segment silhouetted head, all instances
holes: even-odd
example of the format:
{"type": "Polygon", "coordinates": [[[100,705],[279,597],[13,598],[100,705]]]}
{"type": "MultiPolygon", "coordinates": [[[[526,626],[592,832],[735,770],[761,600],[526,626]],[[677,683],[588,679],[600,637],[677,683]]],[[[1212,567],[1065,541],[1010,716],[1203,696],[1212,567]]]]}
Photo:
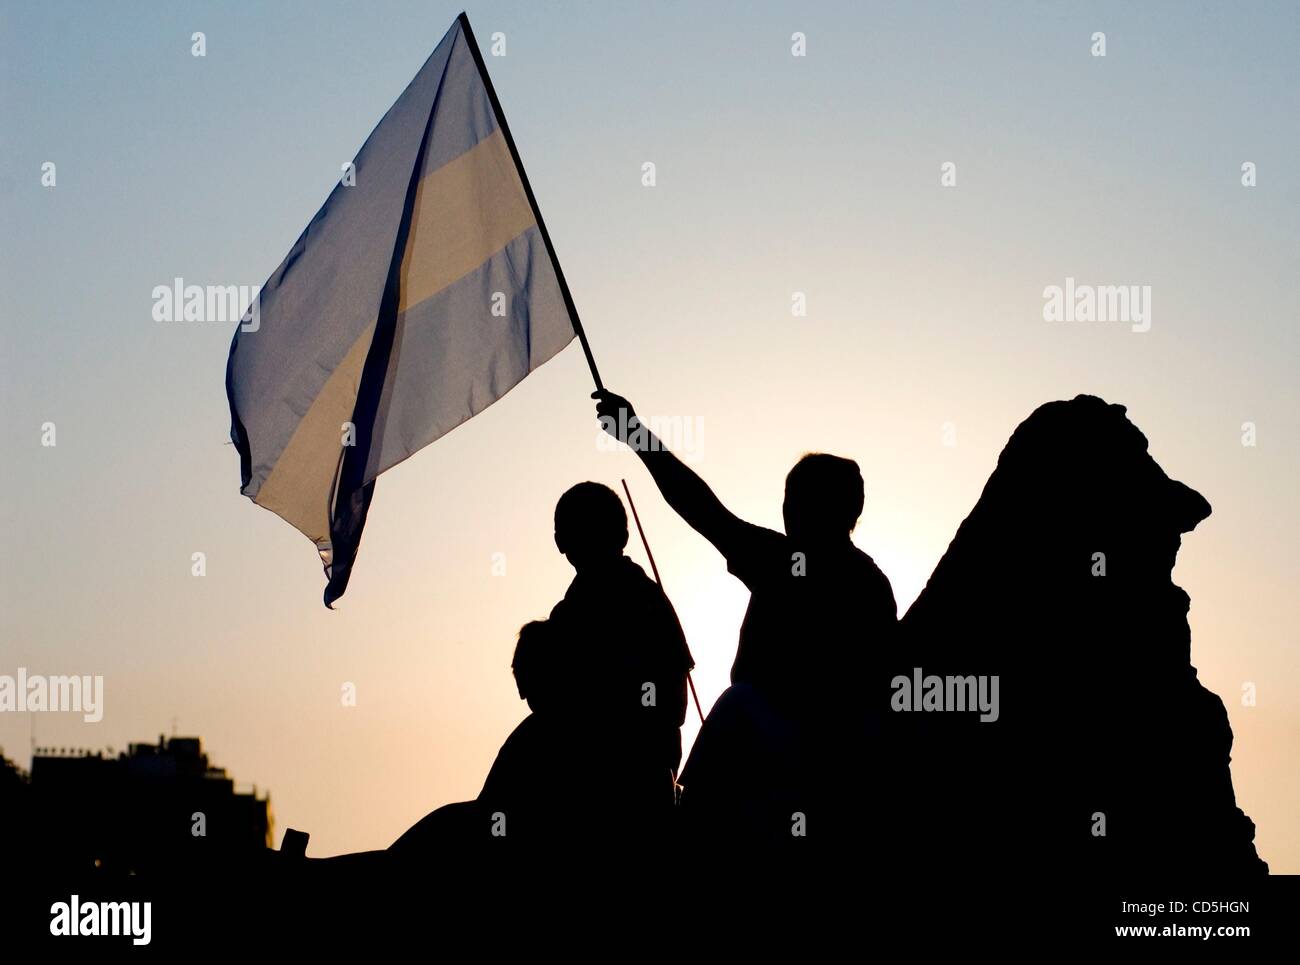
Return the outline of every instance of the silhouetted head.
{"type": "Polygon", "coordinates": [[[544,621],[532,621],[521,627],[512,663],[512,668],[520,698],[527,701],[531,710],[535,712],[552,703],[554,687],[554,675],[550,670],[553,664],[548,652],[549,625],[544,621]]]}
{"type": "Polygon", "coordinates": [[[593,482],[582,482],[567,490],[560,498],[556,506],[554,520],[555,545],[576,569],[610,561],[621,556],[629,538],[626,513],[618,495],[607,486],[593,482]]]}
{"type": "Polygon", "coordinates": [[[864,484],[858,464],[851,460],[824,453],[812,453],[802,456],[786,477],[783,511],[786,533],[797,540],[821,542],[847,538],[855,527],[864,505],[864,484]]]}

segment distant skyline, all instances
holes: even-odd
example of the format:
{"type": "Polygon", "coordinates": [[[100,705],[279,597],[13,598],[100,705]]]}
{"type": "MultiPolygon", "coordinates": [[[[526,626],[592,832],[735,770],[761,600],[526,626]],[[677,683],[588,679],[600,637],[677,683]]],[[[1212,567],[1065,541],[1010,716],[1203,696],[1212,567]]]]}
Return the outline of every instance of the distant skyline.
{"type": "MultiPolygon", "coordinates": [[[[503,32],[506,56],[484,55],[609,388],[692,431],[692,466],[747,520],[779,527],[783,475],[803,452],[823,449],[860,461],[868,500],[855,540],[887,573],[904,612],[975,501],[1011,431],[1041,402],[1088,392],[1125,405],[1164,470],[1204,493],[1215,512],[1184,539],[1174,579],[1191,594],[1192,664],[1229,711],[1238,802],[1258,825],[1257,850],[1275,872],[1300,873],[1300,659],[1296,642],[1300,380],[1295,284],[1300,202],[1294,159],[1300,151],[1300,9],[1289,3],[907,5],[484,3],[467,9],[481,44],[503,32]],[[1047,288],[1080,285],[1149,287],[1149,323],[1046,320],[1047,288]],[[806,36],[806,57],[791,56],[794,33],[806,36]]],[[[188,2],[117,7],[55,1],[0,9],[0,122],[10,135],[0,163],[3,489],[0,513],[0,671],[104,676],[104,716],[0,713],[0,747],[26,768],[31,744],[120,748],[164,731],[196,736],[240,780],[271,791],[278,827],[310,831],[312,856],[384,847],[435,806],[476,795],[500,744],[524,714],[508,666],[518,627],[549,612],[573,573],[550,540],[557,496],[576,480],[628,481],[665,583],[691,642],[705,711],[726,685],[746,596],[718,556],[665,507],[634,456],[600,442],[582,352],[573,344],[498,403],[380,479],[353,582],[337,613],[321,608],[322,573],[311,543],[241,495],[222,378],[233,324],[154,320],[154,288],[174,283],[259,286],[288,251],[356,151],[462,9],[459,4],[323,0],[234,5],[188,2]]]]}

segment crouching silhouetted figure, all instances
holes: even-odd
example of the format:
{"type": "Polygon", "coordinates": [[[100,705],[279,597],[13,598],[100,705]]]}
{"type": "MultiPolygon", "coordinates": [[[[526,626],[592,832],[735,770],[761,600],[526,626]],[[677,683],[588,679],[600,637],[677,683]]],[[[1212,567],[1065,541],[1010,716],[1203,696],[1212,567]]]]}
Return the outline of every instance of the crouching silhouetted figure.
{"type": "Polygon", "coordinates": [[[558,654],[547,621],[531,621],[520,630],[512,665],[519,697],[527,701],[531,713],[514,729],[499,751],[477,800],[493,814],[496,835],[536,838],[561,819],[565,805],[562,761],[566,759],[577,736],[572,727],[573,715],[567,713],[564,704],[575,695],[566,692],[565,668],[558,654]]]}

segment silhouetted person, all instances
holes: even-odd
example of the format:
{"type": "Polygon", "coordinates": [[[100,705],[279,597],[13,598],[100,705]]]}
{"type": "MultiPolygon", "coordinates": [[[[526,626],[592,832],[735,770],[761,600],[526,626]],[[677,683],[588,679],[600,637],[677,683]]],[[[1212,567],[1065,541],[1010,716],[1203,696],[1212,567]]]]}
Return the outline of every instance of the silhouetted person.
{"type": "Polygon", "coordinates": [[[597,850],[616,841],[644,841],[670,830],[675,793],[674,780],[681,758],[680,729],[686,714],[687,674],[694,664],[675,612],[660,587],[623,553],[628,540],[627,518],[619,496],[606,486],[584,481],[565,492],[557,503],[554,520],[554,543],[576,569],[575,578],[547,621],[532,621],[521,629],[512,664],[519,693],[532,711],[509,736],[498,753],[477,801],[441,807],[409,830],[390,850],[402,857],[420,857],[452,844],[488,840],[494,820],[506,839],[558,847],[597,850]]]}
{"type": "Polygon", "coordinates": [[[878,793],[869,784],[879,778],[863,769],[864,756],[873,752],[879,728],[862,696],[869,687],[883,686],[884,654],[892,645],[898,613],[889,581],[866,553],[854,546],[850,538],[864,505],[864,485],[856,462],[827,454],[807,454],[788,472],[783,505],[784,533],[748,523],[728,510],[706,484],[641,423],[625,398],[604,391],[595,393],[602,428],[638,453],[670,506],[724,555],[729,570],[751,590],[751,599],[742,624],[729,687],[709,714],[681,777],[683,814],[692,832],[709,840],[790,841],[797,814],[824,830],[834,825],[861,832],[864,795],[878,793]]]}
{"type": "Polygon", "coordinates": [[[550,825],[569,803],[565,799],[563,763],[580,737],[566,706],[575,696],[565,679],[569,671],[557,653],[548,622],[532,621],[520,629],[512,664],[519,697],[527,702],[531,713],[515,728],[499,750],[477,800],[491,811],[499,810],[515,823],[515,836],[535,837],[558,831],[550,825]]]}
{"type": "Polygon", "coordinates": [[[694,664],[675,612],[660,587],[623,553],[628,540],[627,517],[618,494],[604,485],[584,481],[565,492],[556,505],[554,543],[576,569],[575,577],[562,600],[553,608],[548,625],[549,642],[566,690],[574,695],[565,705],[584,731],[584,741],[597,757],[582,762],[588,777],[604,776],[611,794],[646,801],[673,803],[673,779],[681,759],[680,731],[687,705],[687,674],[694,664]]]}
{"type": "Polygon", "coordinates": [[[827,707],[840,689],[861,686],[861,676],[870,667],[870,648],[887,645],[896,625],[897,610],[890,583],[871,558],[852,543],[851,536],[864,505],[864,486],[856,462],[822,453],[805,455],[787,475],[783,508],[785,534],[748,523],[728,510],[700,477],[670,452],[637,418],[628,400],[609,392],[597,392],[597,413],[605,430],[634,449],[651,474],[668,504],[727,559],[728,569],[752,591],[730,677],[733,684],[750,684],[786,712],[801,718],[827,707]]]}

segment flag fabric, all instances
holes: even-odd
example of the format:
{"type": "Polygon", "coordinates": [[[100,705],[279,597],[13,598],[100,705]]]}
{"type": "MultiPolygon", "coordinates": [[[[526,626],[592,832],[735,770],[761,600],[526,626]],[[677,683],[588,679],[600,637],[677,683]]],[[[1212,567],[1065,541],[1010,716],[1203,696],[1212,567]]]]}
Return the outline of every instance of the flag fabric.
{"type": "Polygon", "coordinates": [[[577,315],[467,20],[463,13],[357,153],[351,177],[345,175],[261,290],[256,312],[246,316],[231,344],[226,377],[234,443],[240,453],[243,494],[285,519],[315,543],[326,570],[325,602],[328,607],[346,588],[377,476],[487,407],[574,339],[577,315]]]}

